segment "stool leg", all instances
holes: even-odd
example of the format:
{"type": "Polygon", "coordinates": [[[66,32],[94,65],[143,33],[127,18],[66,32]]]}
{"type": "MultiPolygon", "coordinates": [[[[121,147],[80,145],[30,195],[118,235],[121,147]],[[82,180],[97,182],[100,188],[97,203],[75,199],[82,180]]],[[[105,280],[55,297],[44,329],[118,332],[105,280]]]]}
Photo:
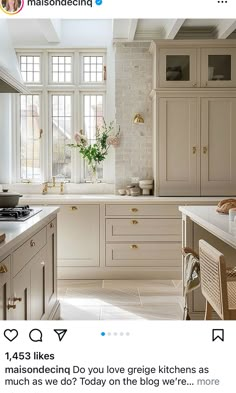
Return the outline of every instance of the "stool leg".
{"type": "Polygon", "coordinates": [[[205,316],[205,318],[203,319],[207,320],[211,320],[212,318],[212,308],[209,302],[207,301],[206,301],[205,316]]]}

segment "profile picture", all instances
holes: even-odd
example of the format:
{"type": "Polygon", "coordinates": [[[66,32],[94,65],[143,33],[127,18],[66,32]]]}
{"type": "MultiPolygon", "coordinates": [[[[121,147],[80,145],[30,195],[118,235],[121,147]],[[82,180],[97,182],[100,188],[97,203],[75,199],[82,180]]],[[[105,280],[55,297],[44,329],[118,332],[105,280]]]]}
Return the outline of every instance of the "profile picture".
{"type": "Polygon", "coordinates": [[[20,12],[23,7],[24,1],[25,0],[0,0],[0,6],[3,12],[4,12],[10,15],[16,14],[16,13],[20,12]]]}

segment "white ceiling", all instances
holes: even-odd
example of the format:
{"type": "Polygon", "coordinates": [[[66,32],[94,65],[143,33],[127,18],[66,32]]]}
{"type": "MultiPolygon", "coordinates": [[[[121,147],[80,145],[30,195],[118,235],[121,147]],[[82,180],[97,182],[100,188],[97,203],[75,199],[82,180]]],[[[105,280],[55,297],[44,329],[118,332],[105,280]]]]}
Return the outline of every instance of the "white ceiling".
{"type": "Polygon", "coordinates": [[[126,19],[104,20],[82,20],[78,19],[72,20],[59,20],[47,19],[39,20],[9,19],[8,22],[12,42],[15,47],[24,46],[45,46],[49,45],[62,46],[71,46],[80,44],[84,41],[84,45],[95,45],[99,43],[106,44],[113,41],[125,41],[142,40],[149,41],[153,39],[183,39],[232,38],[236,37],[236,19],[230,19],[225,20],[221,19],[126,19]]]}

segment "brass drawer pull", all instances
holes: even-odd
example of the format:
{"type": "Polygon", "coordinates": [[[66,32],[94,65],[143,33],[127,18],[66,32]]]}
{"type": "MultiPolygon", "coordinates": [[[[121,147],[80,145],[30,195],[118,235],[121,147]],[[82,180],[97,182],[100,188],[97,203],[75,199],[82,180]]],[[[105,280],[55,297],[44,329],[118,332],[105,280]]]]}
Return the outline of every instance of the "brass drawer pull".
{"type": "Polygon", "coordinates": [[[20,303],[22,300],[22,298],[17,297],[19,298],[15,297],[13,298],[13,302],[19,301],[20,303]]]}
{"type": "Polygon", "coordinates": [[[138,224],[138,221],[137,220],[133,220],[130,222],[134,225],[138,224]]]}
{"type": "Polygon", "coordinates": [[[35,241],[31,240],[30,242],[30,246],[33,247],[36,245],[35,241]]]}
{"type": "Polygon", "coordinates": [[[73,211],[75,211],[79,209],[75,206],[72,206],[71,209],[73,211]]]}
{"type": "Polygon", "coordinates": [[[51,221],[50,226],[51,229],[54,228],[54,225],[51,221]]]}
{"type": "Polygon", "coordinates": [[[133,208],[132,207],[131,212],[135,213],[139,211],[138,210],[137,208],[133,208]]]}
{"type": "Polygon", "coordinates": [[[8,270],[5,264],[1,264],[0,267],[0,273],[7,273],[8,271],[8,270]]]}
{"type": "Polygon", "coordinates": [[[196,150],[197,150],[196,146],[193,146],[192,149],[192,153],[195,154],[196,154],[196,150]]]}
{"type": "Polygon", "coordinates": [[[134,249],[138,249],[138,245],[134,244],[129,246],[131,247],[129,248],[134,249]]]}

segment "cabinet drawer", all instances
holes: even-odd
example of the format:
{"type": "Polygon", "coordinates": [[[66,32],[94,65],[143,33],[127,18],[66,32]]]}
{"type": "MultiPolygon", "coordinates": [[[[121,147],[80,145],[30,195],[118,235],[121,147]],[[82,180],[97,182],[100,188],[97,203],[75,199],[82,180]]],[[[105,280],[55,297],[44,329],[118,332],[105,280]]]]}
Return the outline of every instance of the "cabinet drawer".
{"type": "Polygon", "coordinates": [[[154,267],[152,266],[161,267],[181,267],[181,242],[161,242],[157,243],[146,243],[106,244],[106,266],[115,267],[154,267]]]}
{"type": "Polygon", "coordinates": [[[13,253],[13,276],[15,276],[30,260],[46,243],[46,227],[44,228],[38,232],[22,245],[13,253]]]}
{"type": "Polygon", "coordinates": [[[9,256],[3,260],[0,261],[0,269],[2,269],[2,274],[0,270],[0,287],[6,283],[10,278],[10,256],[9,256]]]}
{"type": "Polygon", "coordinates": [[[106,240],[109,241],[176,241],[181,241],[181,220],[177,218],[175,219],[166,218],[164,219],[152,218],[148,219],[140,218],[132,218],[128,219],[123,218],[119,219],[106,219],[106,240]]]}
{"type": "Polygon", "coordinates": [[[107,204],[106,207],[106,215],[109,216],[175,216],[180,217],[180,213],[177,205],[154,205],[150,204],[146,205],[137,204],[133,203],[135,204],[118,205],[114,204],[107,204]]]}

